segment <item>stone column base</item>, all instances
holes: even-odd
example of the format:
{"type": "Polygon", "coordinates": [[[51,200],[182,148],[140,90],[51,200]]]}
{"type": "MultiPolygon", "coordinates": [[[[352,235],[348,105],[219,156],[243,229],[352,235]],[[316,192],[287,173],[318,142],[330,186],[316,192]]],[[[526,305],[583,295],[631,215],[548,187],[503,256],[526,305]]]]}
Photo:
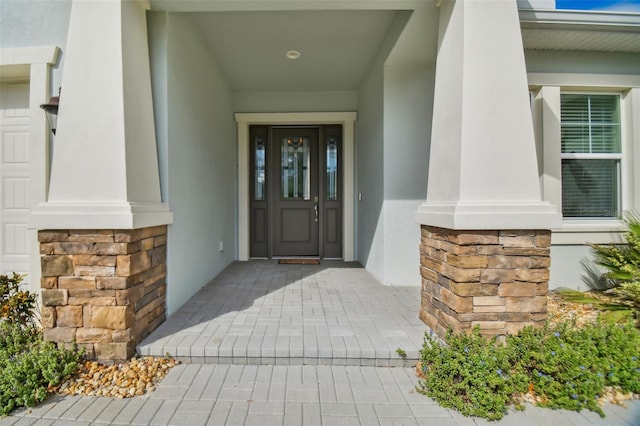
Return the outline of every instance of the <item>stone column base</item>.
{"type": "Polygon", "coordinates": [[[156,226],[132,230],[45,230],[38,233],[40,245],[42,272],[42,321],[45,339],[60,344],[68,344],[75,342],[84,347],[88,358],[114,362],[125,360],[133,356],[138,343],[166,319],[166,260],[167,226],[156,226]]]}
{"type": "Polygon", "coordinates": [[[527,325],[542,326],[547,318],[547,299],[550,259],[550,246],[551,234],[549,230],[466,231],[446,229],[422,225],[421,230],[421,269],[422,281],[420,318],[442,338],[449,328],[456,332],[471,330],[475,326],[479,326],[481,334],[488,336],[514,334],[527,325]]]}

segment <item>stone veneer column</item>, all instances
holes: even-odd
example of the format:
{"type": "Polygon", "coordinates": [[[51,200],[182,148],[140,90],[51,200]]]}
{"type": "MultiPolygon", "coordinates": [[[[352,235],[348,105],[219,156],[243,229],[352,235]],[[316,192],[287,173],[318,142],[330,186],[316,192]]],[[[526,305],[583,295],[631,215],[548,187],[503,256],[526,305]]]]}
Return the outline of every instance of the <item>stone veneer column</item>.
{"type": "Polygon", "coordinates": [[[526,325],[543,325],[547,317],[547,297],[550,261],[550,230],[502,231],[475,231],[453,230],[423,225],[421,229],[421,265],[422,285],[420,318],[442,338],[449,328],[457,332],[479,326],[483,335],[495,335],[514,334],[526,325]]]}
{"type": "Polygon", "coordinates": [[[130,230],[44,230],[38,232],[42,267],[42,321],[45,339],[62,344],[76,342],[86,349],[87,357],[105,361],[118,361],[127,359],[134,355],[136,345],[166,319],[166,260],[167,226],[156,226],[146,228],[130,230]]]}
{"type": "Polygon", "coordinates": [[[426,201],[416,210],[415,221],[422,225],[421,247],[422,295],[421,318],[442,337],[448,327],[459,332],[478,325],[484,335],[498,335],[515,332],[525,325],[539,325],[545,321],[549,272],[550,230],[562,227],[562,217],[556,206],[542,200],[536,148],[528,92],[527,73],[517,4],[516,0],[489,1],[459,0],[442,0],[440,4],[438,51],[436,65],[433,115],[426,201]]]}

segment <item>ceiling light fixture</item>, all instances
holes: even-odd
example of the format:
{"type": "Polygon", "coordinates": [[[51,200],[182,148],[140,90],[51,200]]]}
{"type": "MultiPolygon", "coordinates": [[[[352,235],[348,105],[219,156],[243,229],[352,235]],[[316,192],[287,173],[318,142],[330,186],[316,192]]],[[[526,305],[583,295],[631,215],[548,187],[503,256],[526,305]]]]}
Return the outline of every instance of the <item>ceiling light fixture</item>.
{"type": "Polygon", "coordinates": [[[286,53],[286,57],[289,59],[298,59],[301,55],[299,51],[295,50],[291,50],[286,53]]]}

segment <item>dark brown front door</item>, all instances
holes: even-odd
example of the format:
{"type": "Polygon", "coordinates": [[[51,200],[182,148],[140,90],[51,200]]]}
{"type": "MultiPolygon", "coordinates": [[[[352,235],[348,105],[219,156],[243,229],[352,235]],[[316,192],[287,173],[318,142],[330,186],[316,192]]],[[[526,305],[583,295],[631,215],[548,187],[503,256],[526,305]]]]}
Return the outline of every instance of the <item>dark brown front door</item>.
{"type": "Polygon", "coordinates": [[[251,240],[250,251],[251,257],[287,257],[302,256],[340,258],[342,245],[341,220],[341,201],[338,194],[341,181],[339,153],[341,138],[341,126],[285,127],[251,126],[250,133],[251,143],[250,236],[251,240]]]}
{"type": "Polygon", "coordinates": [[[273,199],[273,232],[272,236],[273,244],[272,255],[277,257],[282,256],[319,256],[319,206],[318,183],[318,128],[273,128],[271,179],[273,199]]]}

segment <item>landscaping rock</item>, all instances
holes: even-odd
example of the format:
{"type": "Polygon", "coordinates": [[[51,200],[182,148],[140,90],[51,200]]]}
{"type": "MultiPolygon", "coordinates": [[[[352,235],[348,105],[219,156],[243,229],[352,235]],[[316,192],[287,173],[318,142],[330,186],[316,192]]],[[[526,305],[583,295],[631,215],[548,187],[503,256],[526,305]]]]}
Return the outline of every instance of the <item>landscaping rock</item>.
{"type": "Polygon", "coordinates": [[[147,357],[133,358],[127,362],[111,365],[106,365],[93,361],[88,361],[82,364],[77,374],[67,379],[60,386],[49,390],[64,395],[73,395],[96,396],[119,398],[127,398],[141,395],[154,391],[158,383],[164,378],[171,368],[180,363],[172,358],[147,357]]]}

